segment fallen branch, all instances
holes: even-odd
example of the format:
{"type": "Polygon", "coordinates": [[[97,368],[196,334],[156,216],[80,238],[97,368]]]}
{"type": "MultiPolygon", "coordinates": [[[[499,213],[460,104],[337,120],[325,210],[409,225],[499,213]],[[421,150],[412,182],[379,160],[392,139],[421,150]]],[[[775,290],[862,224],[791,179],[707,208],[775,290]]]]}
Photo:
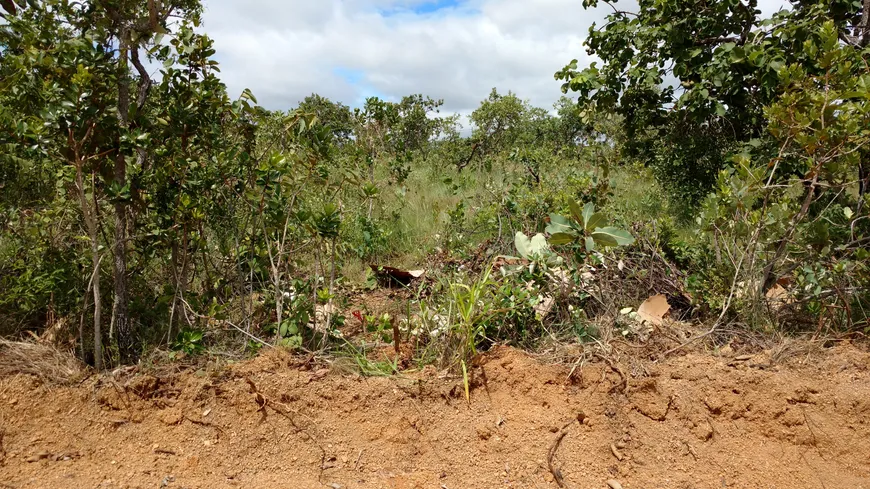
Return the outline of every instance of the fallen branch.
{"type": "Polygon", "coordinates": [[[255,401],[258,405],[258,412],[265,412],[267,408],[287,419],[294,428],[299,432],[303,433],[308,436],[321,452],[320,469],[320,478],[322,475],[326,459],[326,451],[313,435],[297,424],[289,409],[286,409],[282,406],[276,406],[275,403],[270,403],[268,399],[261,393],[254,382],[249,378],[245,376],[245,381],[251,387],[250,391],[255,394],[255,401]]]}
{"type": "Polygon", "coordinates": [[[661,359],[667,358],[670,355],[690,345],[715,333],[718,327],[718,320],[710,330],[706,332],[696,336],[676,347],[663,353],[661,359]]]}
{"type": "Polygon", "coordinates": [[[566,488],[563,475],[559,469],[553,466],[553,459],[558,448],[563,438],[567,435],[567,431],[562,430],[559,434],[549,449],[547,460],[549,470],[553,476],[555,481],[559,487],[566,488]]]}
{"type": "Polygon", "coordinates": [[[215,424],[206,421],[200,420],[196,420],[186,416],[184,416],[184,419],[192,423],[200,426],[204,426],[213,428],[217,431],[220,436],[224,435],[223,429],[219,426],[215,424]]]}
{"type": "Polygon", "coordinates": [[[621,379],[621,383],[613,386],[609,389],[608,393],[612,392],[619,387],[623,387],[623,394],[628,395],[629,387],[628,378],[620,368],[610,359],[599,353],[595,353],[595,356],[606,363],[609,367],[619,375],[621,379]]]}

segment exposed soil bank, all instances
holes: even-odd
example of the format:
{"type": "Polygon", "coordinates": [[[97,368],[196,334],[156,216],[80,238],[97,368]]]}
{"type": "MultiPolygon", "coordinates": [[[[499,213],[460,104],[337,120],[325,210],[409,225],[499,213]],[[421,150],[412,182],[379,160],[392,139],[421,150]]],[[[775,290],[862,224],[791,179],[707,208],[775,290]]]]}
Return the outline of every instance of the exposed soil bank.
{"type": "Polygon", "coordinates": [[[553,472],[560,473],[569,488],[606,488],[608,479],[619,481],[624,488],[870,488],[870,355],[848,345],[827,351],[803,365],[769,366],[763,358],[724,358],[693,354],[624,374],[630,379],[626,393],[620,375],[604,363],[582,366],[569,380],[567,367],[542,364],[522,352],[502,347],[488,354],[477,372],[470,405],[466,402],[460,379],[443,377],[433,369],[404,378],[363,378],[322,370],[300,368],[289,355],[274,353],[214,373],[192,372],[161,379],[142,375],[69,388],[42,388],[33,377],[17,376],[0,380],[0,426],[2,437],[0,486],[14,488],[325,488],[558,488],[553,472]],[[562,438],[552,458],[552,471],[547,457],[557,438],[562,438]]]}

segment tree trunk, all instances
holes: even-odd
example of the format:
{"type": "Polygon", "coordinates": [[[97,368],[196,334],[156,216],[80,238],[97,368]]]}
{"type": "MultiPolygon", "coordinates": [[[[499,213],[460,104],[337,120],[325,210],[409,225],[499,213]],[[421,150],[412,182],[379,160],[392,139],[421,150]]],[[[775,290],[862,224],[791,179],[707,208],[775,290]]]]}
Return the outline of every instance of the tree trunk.
{"type": "MultiPolygon", "coordinates": [[[[114,206],[115,216],[115,226],[113,250],[114,296],[112,315],[112,328],[117,334],[118,345],[122,363],[127,362],[131,357],[134,341],[129,321],[128,308],[127,266],[126,255],[126,232],[127,228],[126,207],[122,202],[116,202],[114,206]]],[[[115,183],[122,187],[126,178],[126,163],[118,164],[116,159],[115,174],[115,183]]]]}
{"type": "MultiPolygon", "coordinates": [[[[127,285],[126,234],[127,229],[126,206],[119,198],[114,205],[114,225],[115,223],[113,250],[114,298],[112,313],[111,330],[117,334],[117,340],[121,361],[125,363],[131,358],[134,341],[132,337],[128,314],[128,289],[127,285]]],[[[118,113],[122,132],[130,129],[129,113],[130,101],[130,79],[127,61],[130,48],[127,38],[129,33],[123,29],[120,36],[118,74],[118,113]]],[[[122,189],[126,184],[126,176],[127,168],[126,155],[119,139],[117,153],[115,157],[113,181],[117,189],[122,189]]]]}
{"type": "MultiPolygon", "coordinates": [[[[96,218],[96,210],[92,209],[87,199],[84,187],[82,172],[82,162],[78,160],[75,164],[76,172],[76,185],[82,211],[89,238],[92,257],[92,273],[91,277],[94,305],[94,366],[99,372],[103,367],[103,354],[101,330],[101,309],[100,264],[101,258],[99,248],[99,240],[96,218]]],[[[96,207],[96,194],[93,201],[96,207]]]]}
{"type": "MultiPolygon", "coordinates": [[[[135,359],[134,347],[135,337],[128,313],[129,298],[127,278],[127,259],[126,255],[127,229],[127,203],[120,199],[114,204],[115,218],[115,229],[113,249],[114,253],[113,267],[114,277],[114,299],[112,317],[112,329],[116,331],[121,361],[127,363],[135,359]]],[[[122,27],[119,34],[118,95],[118,113],[121,132],[128,131],[133,127],[129,115],[132,102],[136,113],[138,115],[146,101],[151,85],[151,81],[139,58],[138,45],[130,40],[130,30],[122,27]],[[132,81],[129,66],[131,60],[139,75],[135,100],[131,100],[130,85],[132,81]]],[[[119,190],[127,185],[127,164],[126,153],[119,140],[114,169],[114,183],[119,190]]],[[[144,148],[138,147],[136,152],[138,166],[144,165],[147,154],[144,148]]]]}

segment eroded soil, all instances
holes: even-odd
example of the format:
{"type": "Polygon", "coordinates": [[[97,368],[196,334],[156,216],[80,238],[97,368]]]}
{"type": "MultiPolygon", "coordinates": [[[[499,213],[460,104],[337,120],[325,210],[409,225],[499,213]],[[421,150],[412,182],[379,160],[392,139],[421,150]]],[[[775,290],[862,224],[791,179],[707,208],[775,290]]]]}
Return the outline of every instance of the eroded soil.
{"type": "Polygon", "coordinates": [[[569,378],[570,366],[546,365],[521,352],[503,347],[489,353],[476,371],[470,406],[465,400],[461,381],[431,369],[399,378],[367,378],[301,365],[289,355],[273,353],[214,372],[190,372],[166,378],[142,376],[86,382],[76,387],[48,389],[29,376],[0,379],[0,420],[2,431],[0,486],[12,488],[230,488],[558,488],[553,473],[561,474],[569,488],[606,488],[608,479],[617,481],[625,488],[870,488],[870,354],[842,345],[800,365],[770,366],[765,360],[688,354],[628,375],[627,392],[618,373],[604,362],[582,366],[569,378]],[[548,455],[557,438],[562,438],[550,462],[548,455]]]}

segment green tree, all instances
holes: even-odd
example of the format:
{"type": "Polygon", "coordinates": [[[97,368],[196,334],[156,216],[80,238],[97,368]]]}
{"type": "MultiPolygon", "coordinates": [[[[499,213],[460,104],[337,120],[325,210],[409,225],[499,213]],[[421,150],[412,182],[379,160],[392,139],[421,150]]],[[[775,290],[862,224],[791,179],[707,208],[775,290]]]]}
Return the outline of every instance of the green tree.
{"type": "Polygon", "coordinates": [[[353,113],[349,107],[339,102],[334,102],[317,94],[312,94],[303,99],[299,104],[298,109],[305,113],[310,113],[316,116],[320,124],[326,127],[331,132],[335,143],[340,145],[348,143],[353,132],[354,126],[354,122],[353,113]]]}
{"type": "MultiPolygon", "coordinates": [[[[0,29],[0,52],[2,56],[2,143],[16,158],[65,162],[72,171],[69,188],[79,205],[90,247],[92,269],[88,281],[94,293],[94,355],[96,367],[103,367],[101,270],[107,248],[110,252],[113,274],[113,300],[109,337],[116,340],[123,362],[134,358],[137,335],[129,314],[129,252],[136,237],[135,206],[130,205],[149,193],[140,186],[154,182],[150,175],[160,166],[154,162],[169,150],[161,146],[177,137],[181,148],[188,146],[190,120],[173,120],[180,132],[155,138],[161,119],[166,126],[169,118],[187,117],[191,100],[174,110],[167,100],[151,92],[154,85],[142,61],[147,58],[163,61],[167,68],[165,86],[175,83],[174,94],[186,98],[191,93],[178,90],[178,76],[170,68],[176,61],[184,62],[188,84],[214,65],[206,59],[213,53],[209,44],[191,33],[191,28],[197,25],[201,7],[197,1],[96,1],[80,3],[63,0],[28,1],[26,8],[7,8],[6,22],[0,29]],[[113,238],[104,240],[104,206],[111,205],[113,238]],[[183,26],[175,35],[168,32],[170,17],[183,19],[183,26]],[[183,55],[173,56],[163,39],[169,37],[183,55]],[[174,116],[155,110],[154,102],[161,102],[174,116]]],[[[211,91],[211,104],[222,105],[226,97],[211,91]]]]}
{"type": "Polygon", "coordinates": [[[575,60],[554,76],[563,82],[563,92],[577,91],[586,119],[596,110],[613,111],[622,116],[626,137],[634,143],[627,146],[628,153],[649,163],[660,162],[665,180],[679,174],[699,176],[678,186],[682,189],[709,188],[712,183],[710,176],[723,166],[735,143],[765,136],[766,120],[764,108],[777,100],[782,93],[778,72],[786,65],[798,64],[811,76],[822,76],[826,71],[819,53],[806,52],[804,45],[818,39],[820,26],[827,21],[832,22],[839,37],[845,44],[859,50],[867,46],[870,33],[868,1],[794,1],[791,8],[764,19],[755,1],[711,2],[696,0],[639,1],[637,11],[620,10],[615,3],[584,0],[585,8],[605,3],[614,9],[602,26],[591,26],[586,44],[588,53],[602,60],[580,70],[575,60]],[[688,147],[694,158],[676,158],[682,151],[668,151],[655,143],[662,140],[671,141],[666,148],[688,147]],[[699,144],[688,139],[706,141],[699,144]]]}

